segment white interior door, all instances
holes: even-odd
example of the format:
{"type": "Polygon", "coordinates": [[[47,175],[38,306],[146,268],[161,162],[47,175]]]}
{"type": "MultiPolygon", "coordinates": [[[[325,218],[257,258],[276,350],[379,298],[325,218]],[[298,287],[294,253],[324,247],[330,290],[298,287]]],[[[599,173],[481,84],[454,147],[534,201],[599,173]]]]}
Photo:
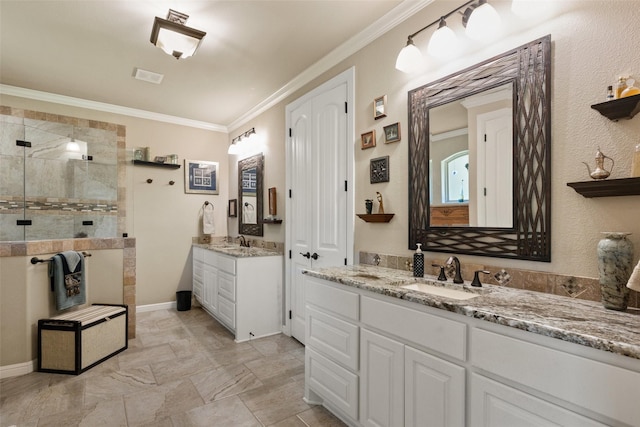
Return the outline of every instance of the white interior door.
{"type": "Polygon", "coordinates": [[[513,205],[513,190],[512,186],[513,166],[512,160],[513,142],[512,108],[505,108],[478,116],[478,152],[477,163],[478,173],[477,177],[478,213],[478,227],[512,227],[513,223],[512,209],[513,205]]]}
{"type": "Polygon", "coordinates": [[[353,223],[347,219],[353,216],[352,190],[348,187],[351,181],[353,154],[353,144],[348,144],[353,127],[349,125],[351,116],[347,107],[351,97],[353,71],[349,70],[321,86],[288,106],[286,115],[289,135],[287,146],[287,183],[290,193],[287,202],[287,235],[286,242],[289,257],[286,262],[288,305],[288,326],[292,336],[304,343],[305,329],[305,302],[302,275],[303,269],[343,265],[354,262],[350,249],[353,245],[353,223]]]}

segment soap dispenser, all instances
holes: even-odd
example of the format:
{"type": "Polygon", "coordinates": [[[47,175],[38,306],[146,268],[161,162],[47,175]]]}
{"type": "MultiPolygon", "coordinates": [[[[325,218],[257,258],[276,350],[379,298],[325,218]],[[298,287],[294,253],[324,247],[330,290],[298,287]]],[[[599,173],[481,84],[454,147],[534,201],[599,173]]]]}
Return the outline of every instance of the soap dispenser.
{"type": "Polygon", "coordinates": [[[417,243],[417,248],[414,254],[413,259],[413,273],[414,277],[424,277],[424,255],[421,249],[421,243],[417,243]]]}

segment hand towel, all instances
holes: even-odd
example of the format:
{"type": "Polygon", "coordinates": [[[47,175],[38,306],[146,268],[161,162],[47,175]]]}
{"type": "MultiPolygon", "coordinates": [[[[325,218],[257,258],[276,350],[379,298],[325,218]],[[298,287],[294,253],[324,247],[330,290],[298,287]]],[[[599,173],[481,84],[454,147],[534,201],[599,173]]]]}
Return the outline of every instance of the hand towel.
{"type": "Polygon", "coordinates": [[[203,234],[215,234],[214,217],[214,209],[212,203],[208,203],[204,205],[203,210],[202,223],[203,221],[203,234]]]}
{"type": "Polygon", "coordinates": [[[84,258],[80,253],[70,254],[67,251],[53,256],[49,264],[49,273],[55,297],[57,310],[63,310],[78,305],[86,303],[86,288],[84,270],[84,258]],[[71,263],[75,263],[74,270],[70,269],[66,259],[70,259],[71,263]]]}
{"type": "Polygon", "coordinates": [[[632,273],[627,284],[627,287],[635,291],[640,292],[640,260],[632,272],[632,273]]]}

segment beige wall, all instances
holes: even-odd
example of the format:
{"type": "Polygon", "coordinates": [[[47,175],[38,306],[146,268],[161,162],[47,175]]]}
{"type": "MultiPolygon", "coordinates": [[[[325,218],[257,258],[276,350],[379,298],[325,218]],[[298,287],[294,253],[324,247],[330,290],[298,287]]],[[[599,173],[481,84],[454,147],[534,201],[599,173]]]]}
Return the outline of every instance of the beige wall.
{"type": "MultiPolygon", "coordinates": [[[[640,206],[638,196],[585,199],[565,183],[589,179],[582,161],[592,163],[597,146],[617,162],[611,178],[629,177],[631,152],[640,141],[640,117],[613,123],[589,107],[604,100],[606,89],[622,73],[633,74],[640,81],[640,62],[630,46],[640,45],[640,13],[634,1],[578,1],[548,2],[557,9],[547,17],[520,19],[509,11],[510,2],[493,1],[506,21],[507,36],[487,47],[475,42],[457,58],[446,64],[432,62],[431,67],[413,75],[404,74],[394,69],[396,57],[408,35],[452,9],[452,1],[438,1],[375,41],[275,107],[242,127],[248,128],[261,122],[260,130],[278,135],[283,126],[285,106],[309,90],[351,66],[356,66],[356,76],[355,195],[356,212],[364,212],[364,199],[373,198],[377,190],[384,195],[385,211],[397,214],[390,223],[381,225],[355,220],[355,252],[364,251],[405,256],[409,254],[407,238],[408,196],[407,91],[551,33],[552,46],[552,263],[545,263],[466,256],[461,257],[463,262],[483,263],[587,277],[597,277],[595,248],[601,231],[631,231],[637,259],[640,254],[640,223],[637,219],[640,206]],[[369,184],[369,159],[390,155],[390,183],[369,184]],[[401,123],[402,139],[399,143],[384,145],[382,127],[397,121],[401,123]],[[375,121],[372,115],[372,103],[375,98],[387,94],[387,118],[375,121]],[[359,150],[359,134],[375,128],[378,140],[375,149],[359,150]]],[[[414,38],[415,43],[424,53],[429,37],[429,31],[414,38]]],[[[455,31],[460,29],[459,18],[451,17],[449,24],[455,31]]],[[[284,165],[284,151],[278,153],[284,165]]],[[[277,162],[273,157],[266,162],[277,162]]]]}
{"type": "Polygon", "coordinates": [[[127,156],[131,159],[133,147],[147,146],[151,148],[152,155],[178,154],[181,165],[184,159],[218,161],[220,169],[220,195],[184,194],[184,166],[177,170],[127,165],[126,233],[137,240],[137,305],[143,305],[175,301],[175,291],[181,289],[191,289],[191,266],[190,249],[193,237],[203,232],[199,215],[203,202],[207,200],[214,204],[216,235],[227,236],[227,220],[226,211],[228,196],[228,139],[227,134],[177,125],[16,97],[1,95],[0,100],[1,105],[126,125],[127,156]],[[175,181],[175,185],[169,186],[169,180],[175,181]],[[147,178],[154,181],[150,184],[146,183],[147,178]]]}

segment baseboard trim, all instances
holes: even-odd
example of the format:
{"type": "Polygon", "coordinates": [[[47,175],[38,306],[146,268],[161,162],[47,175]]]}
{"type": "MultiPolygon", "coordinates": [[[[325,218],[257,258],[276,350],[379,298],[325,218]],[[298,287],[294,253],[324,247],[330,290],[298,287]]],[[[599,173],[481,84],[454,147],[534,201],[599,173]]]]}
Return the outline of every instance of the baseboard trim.
{"type": "Polygon", "coordinates": [[[0,379],[8,378],[17,376],[24,375],[34,372],[36,369],[37,359],[27,362],[4,366],[0,366],[0,379]]]}
{"type": "Polygon", "coordinates": [[[173,302],[169,302],[153,304],[143,305],[136,306],[136,313],[155,311],[160,310],[172,309],[176,309],[177,304],[174,300],[173,302]]]}

